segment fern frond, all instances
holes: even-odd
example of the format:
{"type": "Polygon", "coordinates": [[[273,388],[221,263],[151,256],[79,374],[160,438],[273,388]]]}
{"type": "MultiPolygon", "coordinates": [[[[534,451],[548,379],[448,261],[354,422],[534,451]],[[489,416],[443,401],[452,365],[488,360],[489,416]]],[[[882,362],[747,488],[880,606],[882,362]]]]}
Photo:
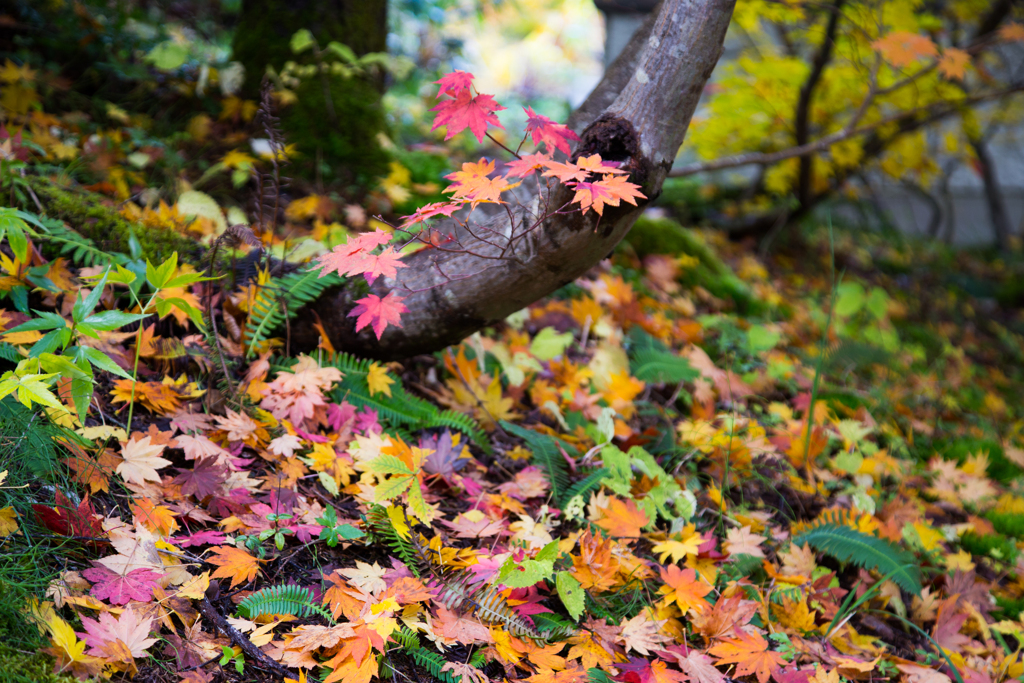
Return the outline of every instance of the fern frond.
{"type": "Polygon", "coordinates": [[[238,608],[239,614],[248,619],[254,619],[265,614],[284,614],[302,617],[306,617],[313,613],[317,614],[332,622],[334,621],[330,614],[313,602],[312,591],[308,588],[302,587],[295,584],[286,584],[263,588],[251,594],[239,603],[238,608]]]}
{"type": "Polygon", "coordinates": [[[72,262],[80,266],[106,265],[112,263],[124,264],[129,260],[127,256],[117,252],[109,252],[97,247],[94,241],[67,227],[61,221],[45,221],[47,227],[45,232],[38,233],[37,238],[40,242],[52,244],[58,249],[61,256],[69,257],[72,262]]]}
{"type": "Polygon", "coordinates": [[[356,358],[340,352],[329,364],[343,372],[343,377],[332,393],[336,401],[345,400],[360,408],[375,410],[380,418],[396,426],[406,425],[414,429],[445,427],[461,431],[485,452],[490,453],[491,449],[487,437],[475,420],[467,415],[448,410],[441,412],[434,404],[408,393],[403,387],[399,378],[389,375],[396,383],[391,387],[391,397],[381,393],[371,395],[367,381],[370,361],[356,358]]]}
{"type": "Polygon", "coordinates": [[[262,287],[250,307],[249,318],[243,332],[242,342],[247,354],[259,343],[266,340],[276,329],[283,325],[286,318],[293,319],[304,306],[317,298],[328,288],[342,284],[343,280],[335,272],[320,278],[317,269],[308,269],[290,273],[279,278],[273,278],[262,287]]]}
{"type": "Polygon", "coordinates": [[[609,475],[609,470],[602,468],[592,472],[584,478],[572,484],[572,485],[564,495],[564,501],[567,502],[578,496],[582,497],[599,487],[602,480],[609,475]]]}
{"type": "Polygon", "coordinates": [[[420,560],[413,545],[401,537],[395,529],[384,507],[379,505],[372,504],[366,516],[366,521],[368,529],[374,537],[387,545],[394,553],[410,570],[418,579],[421,575],[419,570],[420,560]]]}
{"type": "Polygon", "coordinates": [[[842,561],[849,561],[860,567],[887,575],[903,589],[918,596],[922,589],[919,570],[913,555],[887,540],[844,526],[827,523],[818,526],[794,538],[793,543],[799,545],[809,542],[815,549],[833,556],[842,561]]]}
{"type": "Polygon", "coordinates": [[[568,466],[557,446],[567,447],[565,443],[558,441],[552,437],[505,421],[501,421],[502,428],[525,441],[533,454],[533,459],[544,471],[550,484],[554,500],[560,505],[568,500],[565,495],[570,491],[570,478],[568,466]]]}

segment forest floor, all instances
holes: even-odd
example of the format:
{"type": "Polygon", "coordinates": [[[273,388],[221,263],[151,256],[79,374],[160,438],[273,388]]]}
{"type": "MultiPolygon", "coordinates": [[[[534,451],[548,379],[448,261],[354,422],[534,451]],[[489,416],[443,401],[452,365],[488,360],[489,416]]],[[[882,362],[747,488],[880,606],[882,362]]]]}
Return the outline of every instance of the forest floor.
{"type": "MultiPolygon", "coordinates": [[[[4,180],[13,207],[3,210],[1,339],[0,418],[0,681],[108,677],[152,683],[275,680],[363,683],[372,678],[453,683],[527,679],[533,683],[810,682],[900,680],[912,683],[995,683],[1024,676],[1024,545],[1024,323],[1016,268],[995,258],[819,224],[765,257],[714,232],[687,230],[671,219],[671,204],[648,213],[612,257],[564,289],[443,352],[387,365],[354,358],[326,343],[309,355],[289,356],[289,327],[275,302],[310,286],[304,268],[279,279],[260,274],[250,247],[224,250],[236,260],[235,278],[203,282],[189,264],[161,252],[174,236],[209,242],[243,217],[256,157],[245,151],[244,103],[227,99],[221,120],[195,117],[178,137],[147,138],[128,112],[121,127],[92,128],[70,112],[26,111],[21,131],[3,130],[4,180]],[[195,151],[201,139],[207,164],[169,193],[163,167],[195,151]],[[129,227],[123,254],[109,246],[123,236],[87,237],[97,225],[129,227]],[[74,187],[65,163],[81,155],[94,182],[74,187]],[[67,206],[88,189],[99,194],[86,210],[67,206]]],[[[283,201],[279,231],[259,235],[271,254],[303,262],[352,233],[384,226],[368,216],[422,191],[398,166],[377,194],[357,203],[298,184],[283,201]]],[[[27,90],[35,75],[11,71],[0,77],[27,90]]]]}

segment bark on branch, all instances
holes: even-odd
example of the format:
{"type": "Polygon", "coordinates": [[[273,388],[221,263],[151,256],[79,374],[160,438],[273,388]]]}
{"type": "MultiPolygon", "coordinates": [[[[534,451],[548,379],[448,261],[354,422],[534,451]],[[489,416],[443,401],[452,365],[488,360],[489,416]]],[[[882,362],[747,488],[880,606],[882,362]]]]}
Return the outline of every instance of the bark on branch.
{"type": "MultiPolygon", "coordinates": [[[[335,348],[367,357],[397,359],[444,348],[569,283],[605,257],[626,234],[647,203],[641,200],[638,206],[607,207],[599,223],[596,213],[563,212],[552,215],[517,241],[516,260],[502,259],[502,250],[491,241],[465,237],[460,253],[426,249],[410,256],[395,279],[378,279],[370,291],[381,296],[392,290],[407,297],[402,328],[389,327],[379,342],[368,329],[355,333],[353,319],[345,317],[356,297],[347,289],[325,294],[312,304],[335,348]]],[[[598,153],[606,160],[619,161],[650,200],[659,195],[705,85],[719,57],[736,0],[665,0],[653,20],[646,25],[569,124],[585,128],[573,157],[598,153]]],[[[511,213],[499,216],[473,233],[510,235],[548,212],[540,204],[541,194],[532,195],[511,213]]],[[[319,342],[312,312],[306,311],[293,330],[293,348],[311,349],[319,342]]],[[[560,185],[547,204],[554,208],[570,202],[572,191],[560,185]]],[[[450,225],[439,225],[442,234],[455,229],[450,225]]]]}

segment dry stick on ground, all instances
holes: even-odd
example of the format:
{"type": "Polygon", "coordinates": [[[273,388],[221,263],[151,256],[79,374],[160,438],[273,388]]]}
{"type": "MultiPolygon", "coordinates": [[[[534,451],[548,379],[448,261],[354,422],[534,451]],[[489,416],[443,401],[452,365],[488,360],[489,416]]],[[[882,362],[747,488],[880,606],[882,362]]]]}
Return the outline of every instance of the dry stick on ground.
{"type": "Polygon", "coordinates": [[[229,623],[226,618],[217,610],[208,597],[204,597],[200,603],[200,612],[222,632],[226,634],[235,645],[260,668],[264,669],[281,678],[291,675],[289,670],[262,651],[248,638],[229,623]]]}
{"type": "MultiPolygon", "coordinates": [[[[651,200],[659,195],[704,87],[719,58],[735,0],[666,0],[634,39],[581,108],[570,119],[569,125],[582,133],[573,157],[600,153],[603,159],[619,162],[649,200],[638,200],[638,206],[605,207],[603,218],[590,211],[585,217],[578,211],[549,213],[536,229],[514,234],[513,227],[532,224],[530,217],[544,215],[545,198],[553,208],[572,204],[572,190],[561,185],[547,199],[539,192],[531,193],[513,212],[514,222],[502,216],[483,226],[508,240],[515,238],[517,259],[489,260],[501,255],[500,246],[466,234],[461,239],[467,248],[459,253],[445,253],[430,248],[409,256],[395,278],[378,278],[369,291],[380,297],[392,291],[404,297],[409,312],[402,315],[402,328],[389,327],[379,342],[368,327],[356,334],[353,319],[348,317],[357,294],[343,287],[327,291],[310,307],[318,313],[333,346],[364,357],[392,360],[441,349],[528,305],[579,277],[611,252],[651,200]]],[[[315,349],[319,333],[312,324],[313,315],[304,315],[292,327],[295,350],[315,349]]],[[[441,221],[436,227],[442,235],[454,229],[454,221],[441,221]]]]}

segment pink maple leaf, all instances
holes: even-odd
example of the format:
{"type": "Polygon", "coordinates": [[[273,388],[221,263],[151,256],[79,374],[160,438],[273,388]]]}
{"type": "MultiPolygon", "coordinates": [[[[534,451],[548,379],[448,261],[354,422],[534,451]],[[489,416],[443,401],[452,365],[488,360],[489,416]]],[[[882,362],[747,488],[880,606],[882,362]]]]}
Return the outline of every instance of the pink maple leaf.
{"type": "Polygon", "coordinates": [[[504,129],[494,112],[506,109],[496,103],[492,96],[480,94],[474,98],[469,90],[465,89],[459,92],[457,96],[453,99],[443,101],[431,110],[437,112],[431,131],[447,125],[446,141],[467,128],[477,137],[478,141],[482,143],[488,124],[504,129]]]}
{"type": "Polygon", "coordinates": [[[392,235],[379,228],[371,233],[362,233],[357,236],[350,238],[346,244],[336,246],[332,251],[319,257],[317,268],[322,268],[319,277],[323,277],[332,272],[336,272],[342,275],[352,275],[362,273],[366,270],[365,266],[369,253],[375,248],[391,241],[392,235]]]}
{"type": "Polygon", "coordinates": [[[183,548],[208,544],[217,545],[222,544],[225,538],[225,534],[219,531],[211,530],[202,530],[187,536],[177,536],[172,539],[174,544],[183,548]]]}
{"type": "Polygon", "coordinates": [[[433,83],[440,85],[439,91],[436,97],[439,98],[444,95],[449,95],[454,97],[458,96],[461,92],[470,88],[474,77],[471,73],[455,70],[433,83]]]}
{"type": "Polygon", "coordinates": [[[380,255],[367,255],[362,266],[364,276],[370,285],[378,276],[393,277],[397,274],[397,268],[402,268],[407,267],[405,263],[401,262],[400,255],[396,254],[393,248],[389,246],[380,255]]]}
{"type": "Polygon", "coordinates": [[[537,145],[544,143],[550,153],[556,148],[568,155],[572,152],[568,141],[578,141],[579,137],[576,133],[563,124],[557,123],[545,116],[538,114],[530,107],[523,107],[528,116],[526,128],[526,133],[531,135],[533,143],[537,145]]]}
{"type": "Polygon", "coordinates": [[[136,569],[124,575],[119,574],[104,566],[98,565],[97,567],[84,570],[81,575],[95,584],[91,590],[91,594],[99,600],[109,599],[110,603],[116,605],[124,605],[133,600],[144,602],[148,602],[152,600],[154,588],[157,580],[161,578],[160,574],[149,569],[143,568],[136,569]]]}
{"type": "Polygon", "coordinates": [[[547,166],[551,161],[550,156],[544,153],[537,153],[529,154],[505,164],[506,172],[506,176],[518,177],[523,178],[547,166]]]}
{"type": "Polygon", "coordinates": [[[148,648],[158,641],[154,638],[147,638],[152,628],[152,618],[140,618],[131,608],[126,608],[117,619],[109,612],[100,613],[98,620],[83,616],[81,620],[86,633],[77,633],[90,647],[88,654],[106,657],[109,644],[121,641],[134,658],[144,657],[148,648]]]}
{"type": "Polygon", "coordinates": [[[449,217],[463,206],[465,202],[459,201],[451,202],[436,202],[427,204],[421,207],[413,214],[406,217],[400,227],[403,229],[407,229],[430,218],[440,215],[449,217]]]}
{"type": "Polygon", "coordinates": [[[347,317],[357,316],[356,327],[356,332],[370,324],[379,340],[388,323],[401,328],[400,314],[409,310],[401,303],[404,298],[392,291],[382,298],[372,294],[362,299],[356,301],[356,305],[347,317]]]}

